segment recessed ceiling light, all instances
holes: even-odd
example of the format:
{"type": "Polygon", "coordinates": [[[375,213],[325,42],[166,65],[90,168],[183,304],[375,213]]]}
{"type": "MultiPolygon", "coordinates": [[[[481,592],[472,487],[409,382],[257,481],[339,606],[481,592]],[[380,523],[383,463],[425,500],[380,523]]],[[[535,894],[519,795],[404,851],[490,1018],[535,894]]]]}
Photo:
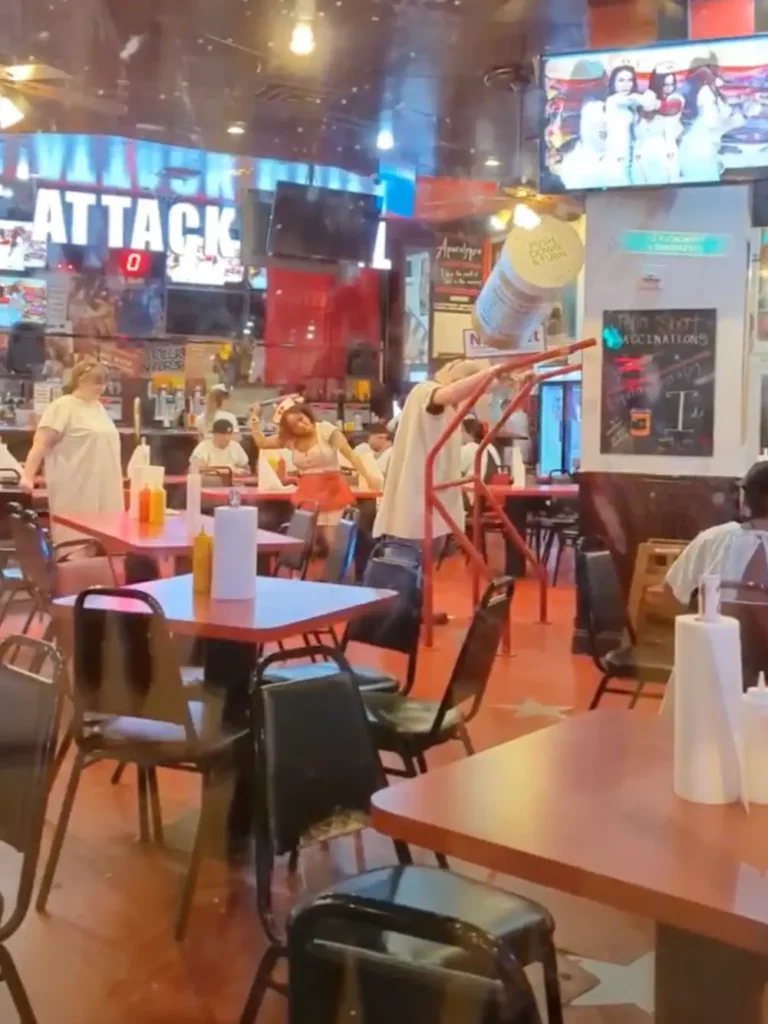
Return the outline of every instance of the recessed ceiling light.
{"type": "Polygon", "coordinates": [[[294,27],[291,35],[290,48],[291,52],[300,56],[306,56],[312,53],[315,48],[315,40],[313,28],[311,22],[307,21],[299,21],[294,27]]]}
{"type": "Polygon", "coordinates": [[[490,157],[485,160],[485,167],[497,167],[501,166],[501,161],[494,157],[490,157]]]}
{"type": "Polygon", "coordinates": [[[376,145],[378,150],[387,151],[393,149],[395,144],[395,140],[392,131],[388,127],[380,130],[377,136],[376,145]]]}
{"type": "Polygon", "coordinates": [[[245,125],[241,122],[234,122],[227,127],[227,133],[231,135],[241,135],[245,134],[245,125]]]}

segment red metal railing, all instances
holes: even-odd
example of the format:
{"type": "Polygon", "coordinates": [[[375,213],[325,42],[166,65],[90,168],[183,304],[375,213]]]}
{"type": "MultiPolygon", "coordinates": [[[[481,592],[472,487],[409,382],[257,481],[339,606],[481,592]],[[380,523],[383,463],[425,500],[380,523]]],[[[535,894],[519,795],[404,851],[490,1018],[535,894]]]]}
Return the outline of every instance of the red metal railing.
{"type": "MultiPolygon", "coordinates": [[[[472,487],[476,498],[482,496],[495,515],[505,536],[521,553],[534,572],[539,582],[539,620],[546,623],[547,609],[547,581],[546,568],[540,564],[505,512],[502,504],[483,481],[481,467],[483,454],[512,414],[519,408],[538,383],[574,370],[572,365],[561,366],[542,373],[530,374],[499,419],[484,437],[477,450],[472,475],[458,480],[434,483],[434,466],[437,456],[481,397],[501,376],[564,357],[595,345],[593,338],[552,350],[517,356],[498,366],[490,377],[485,377],[468,399],[460,405],[427,455],[425,463],[425,510],[423,547],[425,644],[432,647],[434,626],[434,573],[435,569],[433,517],[436,512],[447,525],[457,544],[466,555],[472,568],[474,603],[479,602],[480,576],[490,579],[492,574],[481,553],[481,502],[474,500],[471,540],[448,512],[439,494],[453,488],[472,487]]],[[[505,649],[509,650],[509,633],[505,637],[505,649]]]]}

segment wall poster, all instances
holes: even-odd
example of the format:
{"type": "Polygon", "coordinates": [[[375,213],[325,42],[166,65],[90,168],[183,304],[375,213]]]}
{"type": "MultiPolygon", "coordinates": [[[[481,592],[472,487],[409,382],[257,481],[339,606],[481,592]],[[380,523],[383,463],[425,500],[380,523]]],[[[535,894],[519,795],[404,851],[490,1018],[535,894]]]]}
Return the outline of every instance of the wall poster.
{"type": "Polygon", "coordinates": [[[713,455],[715,354],[717,314],[715,309],[669,309],[604,311],[602,339],[601,453],[629,455],[709,456],[713,455]]]}

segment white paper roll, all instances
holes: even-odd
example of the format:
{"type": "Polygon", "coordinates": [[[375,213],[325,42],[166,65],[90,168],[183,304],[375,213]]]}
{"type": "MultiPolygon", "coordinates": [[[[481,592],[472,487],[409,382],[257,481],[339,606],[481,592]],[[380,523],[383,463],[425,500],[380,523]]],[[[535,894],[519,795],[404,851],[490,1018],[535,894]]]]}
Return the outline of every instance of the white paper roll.
{"type": "Polygon", "coordinates": [[[768,804],[768,688],[759,686],[749,688],[743,696],[742,706],[743,718],[746,785],[748,801],[760,804],[768,804]]]}
{"type": "Polygon", "coordinates": [[[161,489],[164,485],[165,468],[162,466],[156,466],[152,465],[145,467],[145,481],[151,489],[161,489]]]}
{"type": "Polygon", "coordinates": [[[515,444],[512,449],[511,456],[512,488],[515,490],[524,489],[526,485],[526,475],[525,466],[522,454],[515,444]]]}
{"type": "Polygon", "coordinates": [[[497,262],[476,301],[473,319],[482,343],[504,350],[519,350],[544,343],[534,338],[535,333],[562,287],[577,278],[584,261],[583,243],[572,226],[551,216],[543,216],[537,226],[532,229],[517,227],[510,232],[497,262]]]}
{"type": "Polygon", "coordinates": [[[730,617],[722,617],[714,622],[704,621],[693,615],[681,615],[675,619],[674,768],[674,792],[683,799],[706,804],[723,804],[745,799],[742,712],[742,682],[740,628],[738,621],[730,617]]]}
{"type": "Polygon", "coordinates": [[[239,507],[222,506],[216,508],[214,519],[214,542],[212,576],[212,598],[216,600],[249,600],[255,598],[258,524],[258,512],[256,508],[243,506],[239,507]]]}
{"type": "Polygon", "coordinates": [[[186,516],[187,524],[190,536],[194,537],[200,532],[201,522],[201,502],[202,476],[198,473],[189,473],[187,477],[186,492],[186,516]]]}

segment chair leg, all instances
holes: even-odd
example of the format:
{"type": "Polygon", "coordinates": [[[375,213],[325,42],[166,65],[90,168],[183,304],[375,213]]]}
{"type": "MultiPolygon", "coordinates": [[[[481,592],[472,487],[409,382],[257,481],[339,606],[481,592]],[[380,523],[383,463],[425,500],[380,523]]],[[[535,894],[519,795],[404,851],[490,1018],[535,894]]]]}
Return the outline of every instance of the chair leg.
{"type": "Polygon", "coordinates": [[[468,756],[474,755],[475,751],[466,725],[462,723],[459,729],[458,734],[460,741],[464,747],[465,751],[468,756]]]}
{"type": "Polygon", "coordinates": [[[588,710],[593,710],[597,708],[604,694],[609,682],[612,677],[608,674],[605,674],[602,678],[600,682],[589,706],[588,710]]]}
{"type": "Polygon", "coordinates": [[[25,988],[10,952],[4,945],[0,945],[0,976],[7,985],[20,1020],[20,1024],[38,1024],[37,1020],[31,1005],[25,988]]]}
{"type": "Polygon", "coordinates": [[[209,806],[211,798],[211,780],[209,771],[204,771],[202,779],[201,809],[193,848],[182,888],[175,925],[174,934],[176,941],[182,942],[186,933],[192,902],[204,849],[208,841],[209,817],[209,806]]]}
{"type": "Polygon", "coordinates": [[[422,774],[426,774],[428,771],[428,765],[424,753],[418,753],[415,758],[419,770],[422,774]]]}
{"type": "Polygon", "coordinates": [[[159,796],[157,769],[153,767],[147,770],[150,812],[155,844],[162,846],[164,845],[164,836],[161,807],[159,796]]]}
{"type": "Polygon", "coordinates": [[[553,575],[553,586],[557,585],[558,576],[565,543],[562,537],[558,537],[558,546],[553,575]]]}
{"type": "Polygon", "coordinates": [[[287,867],[288,873],[292,875],[296,873],[299,860],[299,847],[294,847],[290,852],[287,867]]]}
{"type": "Polygon", "coordinates": [[[543,971],[548,1024],[563,1024],[563,1014],[556,956],[554,947],[550,941],[547,951],[542,958],[542,965],[543,971]]]}
{"type": "Polygon", "coordinates": [[[51,770],[50,786],[52,787],[70,750],[73,742],[73,731],[71,726],[68,726],[60,742],[54,758],[51,770]]]}
{"type": "Polygon", "coordinates": [[[137,764],[137,784],[139,827],[139,834],[140,842],[145,843],[149,843],[150,839],[147,782],[147,770],[137,764]]]}
{"type": "Polygon", "coordinates": [[[253,1024],[256,1020],[266,992],[269,988],[273,971],[281,954],[275,946],[270,945],[265,952],[262,957],[240,1018],[239,1024],[253,1024]]]}
{"type": "Polygon", "coordinates": [[[85,762],[85,757],[82,752],[78,751],[74,760],[72,770],[54,835],[48,859],[42,880],[36,903],[37,912],[45,912],[47,903],[72,810],[80,778],[85,762]]]}
{"type": "Polygon", "coordinates": [[[639,679],[636,684],[635,689],[630,701],[629,710],[634,709],[641,695],[645,685],[643,680],[639,679]]]}
{"type": "Polygon", "coordinates": [[[400,840],[393,840],[394,845],[398,861],[401,865],[411,865],[413,862],[412,856],[409,848],[407,844],[400,840]]]}
{"type": "Polygon", "coordinates": [[[112,785],[116,785],[120,783],[121,779],[126,767],[125,763],[118,763],[115,768],[111,777],[110,781],[112,785]]]}
{"type": "Polygon", "coordinates": [[[365,853],[362,831],[356,831],[353,836],[353,840],[355,852],[356,869],[359,874],[363,874],[366,870],[365,853]]]}

